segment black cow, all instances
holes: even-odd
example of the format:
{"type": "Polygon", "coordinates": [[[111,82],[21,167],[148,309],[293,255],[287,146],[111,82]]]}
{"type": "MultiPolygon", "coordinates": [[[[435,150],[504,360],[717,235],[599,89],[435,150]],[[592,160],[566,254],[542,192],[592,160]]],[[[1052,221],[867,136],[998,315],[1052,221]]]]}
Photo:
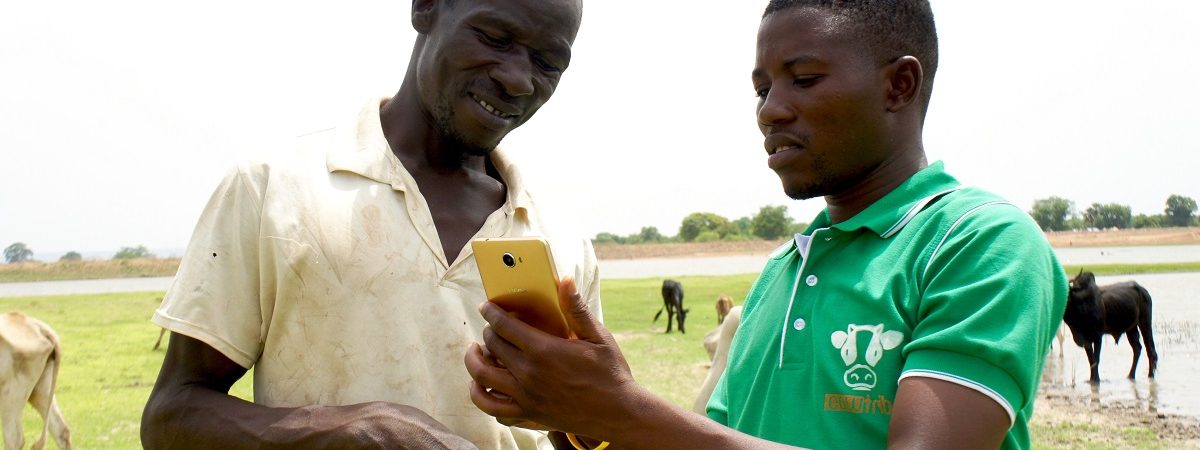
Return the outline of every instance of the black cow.
{"type": "Polygon", "coordinates": [[[1070,282],[1069,295],[1063,319],[1069,328],[1075,343],[1084,348],[1090,364],[1090,382],[1099,383],[1099,366],[1102,336],[1110,333],[1118,343],[1121,333],[1125,334],[1133,352],[1133,359],[1128,378],[1133,379],[1142,348],[1141,339],[1145,341],[1149,362],[1149,378],[1155,377],[1158,357],[1151,328],[1152,302],[1149,292],[1136,282],[1127,282],[1101,287],[1097,286],[1094,273],[1082,271],[1070,282]]]}
{"type": "Polygon", "coordinates": [[[680,332],[685,334],[685,320],[688,309],[684,309],[682,305],[684,296],[682,286],[675,280],[664,280],[661,291],[664,305],[655,315],[653,320],[655,323],[665,309],[668,315],[666,333],[671,333],[672,322],[673,318],[677,318],[678,326],[680,332]]]}

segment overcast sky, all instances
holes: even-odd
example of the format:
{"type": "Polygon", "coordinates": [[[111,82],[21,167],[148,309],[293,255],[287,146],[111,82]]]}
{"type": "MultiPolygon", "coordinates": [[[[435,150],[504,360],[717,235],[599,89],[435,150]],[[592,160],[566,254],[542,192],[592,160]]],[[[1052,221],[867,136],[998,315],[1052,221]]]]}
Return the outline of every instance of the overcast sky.
{"type": "MultiPolygon", "coordinates": [[[[203,2],[128,1],[76,2],[46,0],[0,4],[0,247],[23,241],[44,261],[69,250],[109,255],[121,246],[144,245],[167,255],[185,247],[199,213],[225,170],[239,159],[285,148],[292,136],[342,123],[370,97],[394,93],[402,79],[413,40],[406,1],[284,2],[218,0],[203,2]]],[[[1170,193],[1200,199],[1200,13],[1200,2],[1192,0],[1120,1],[984,1],[938,0],[933,3],[940,37],[941,59],[925,133],[926,152],[966,183],[995,191],[1027,209],[1035,199],[1055,195],[1071,199],[1080,210],[1094,202],[1128,204],[1135,214],[1161,214],[1170,193]]],[[[573,217],[581,232],[630,234],[647,225],[673,236],[685,214],[707,210],[733,219],[754,214],[761,206],[787,204],[792,217],[806,222],[824,206],[820,198],[801,202],[786,198],[767,163],[754,118],[755,96],[750,82],[755,36],[764,0],[589,0],[571,64],[551,102],[502,144],[523,167],[542,205],[573,217]]]]}

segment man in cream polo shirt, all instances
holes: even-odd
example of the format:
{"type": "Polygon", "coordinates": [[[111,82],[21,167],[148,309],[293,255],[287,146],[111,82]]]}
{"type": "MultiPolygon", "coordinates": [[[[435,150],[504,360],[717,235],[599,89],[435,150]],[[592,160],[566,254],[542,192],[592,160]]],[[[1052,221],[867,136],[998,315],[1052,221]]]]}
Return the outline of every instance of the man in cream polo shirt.
{"type": "Polygon", "coordinates": [[[471,404],[462,357],[470,343],[480,339],[484,322],[475,309],[485,298],[469,242],[470,238],[540,235],[549,239],[560,274],[574,276],[591,309],[599,315],[597,266],[590,241],[557,234],[534,204],[513,164],[495,147],[508,132],[525,122],[551,95],[570,59],[570,49],[580,22],[581,6],[577,0],[463,0],[444,2],[414,1],[411,21],[418,34],[407,75],[394,97],[369,101],[350,125],[301,137],[295,150],[266,162],[242,163],[225,177],[202,214],[175,281],[152,321],[174,332],[163,367],[143,417],[142,438],[146,448],[440,448],[529,449],[549,446],[545,433],[506,427],[471,404]],[[254,404],[228,396],[228,387],[254,367],[254,404]]]}

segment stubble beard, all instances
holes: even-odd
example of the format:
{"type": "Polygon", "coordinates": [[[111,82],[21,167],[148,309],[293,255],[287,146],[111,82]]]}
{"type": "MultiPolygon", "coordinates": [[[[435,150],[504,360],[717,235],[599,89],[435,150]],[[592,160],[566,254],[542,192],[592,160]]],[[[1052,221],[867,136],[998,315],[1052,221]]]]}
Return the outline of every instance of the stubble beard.
{"type": "Polygon", "coordinates": [[[471,141],[453,125],[456,115],[453,108],[448,103],[438,103],[431,112],[435,122],[435,126],[444,144],[443,148],[450,152],[447,157],[453,156],[463,160],[469,157],[481,157],[489,155],[495,147],[471,141]]]}

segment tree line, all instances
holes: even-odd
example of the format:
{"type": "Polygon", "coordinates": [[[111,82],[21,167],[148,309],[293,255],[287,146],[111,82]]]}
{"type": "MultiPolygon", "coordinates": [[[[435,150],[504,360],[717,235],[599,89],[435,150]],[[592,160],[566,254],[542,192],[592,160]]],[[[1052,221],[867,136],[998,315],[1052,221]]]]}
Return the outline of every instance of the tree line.
{"type": "Polygon", "coordinates": [[[1200,226],[1200,217],[1196,217],[1197,205],[1195,200],[1189,197],[1173,194],[1167,198],[1163,214],[1143,214],[1133,215],[1130,206],[1113,203],[1104,204],[1094,203],[1081,212],[1076,210],[1073,202],[1056,196],[1035,200],[1032,209],[1028,212],[1044,231],[1065,231],[1066,230],[1149,228],[1200,226]]]}
{"type": "MultiPolygon", "coordinates": [[[[15,242],[4,249],[4,258],[7,263],[18,263],[30,261],[34,261],[33,256],[35,252],[22,242],[15,242]]],[[[112,260],[123,260],[143,258],[154,258],[155,256],[144,246],[139,245],[135,247],[123,247],[113,255],[112,260]]],[[[82,255],[78,252],[74,251],[70,251],[60,256],[59,261],[78,261],[82,260],[82,255]]]]}
{"type": "Polygon", "coordinates": [[[789,216],[785,205],[769,205],[763,207],[753,216],[747,216],[732,220],[712,212],[695,212],[684,217],[676,234],[672,236],[663,235],[657,228],[652,226],[644,227],[637,233],[622,236],[607,232],[598,233],[592,241],[596,244],[629,244],[683,242],[738,241],[758,239],[775,240],[803,231],[809,224],[796,222],[789,216]]]}

